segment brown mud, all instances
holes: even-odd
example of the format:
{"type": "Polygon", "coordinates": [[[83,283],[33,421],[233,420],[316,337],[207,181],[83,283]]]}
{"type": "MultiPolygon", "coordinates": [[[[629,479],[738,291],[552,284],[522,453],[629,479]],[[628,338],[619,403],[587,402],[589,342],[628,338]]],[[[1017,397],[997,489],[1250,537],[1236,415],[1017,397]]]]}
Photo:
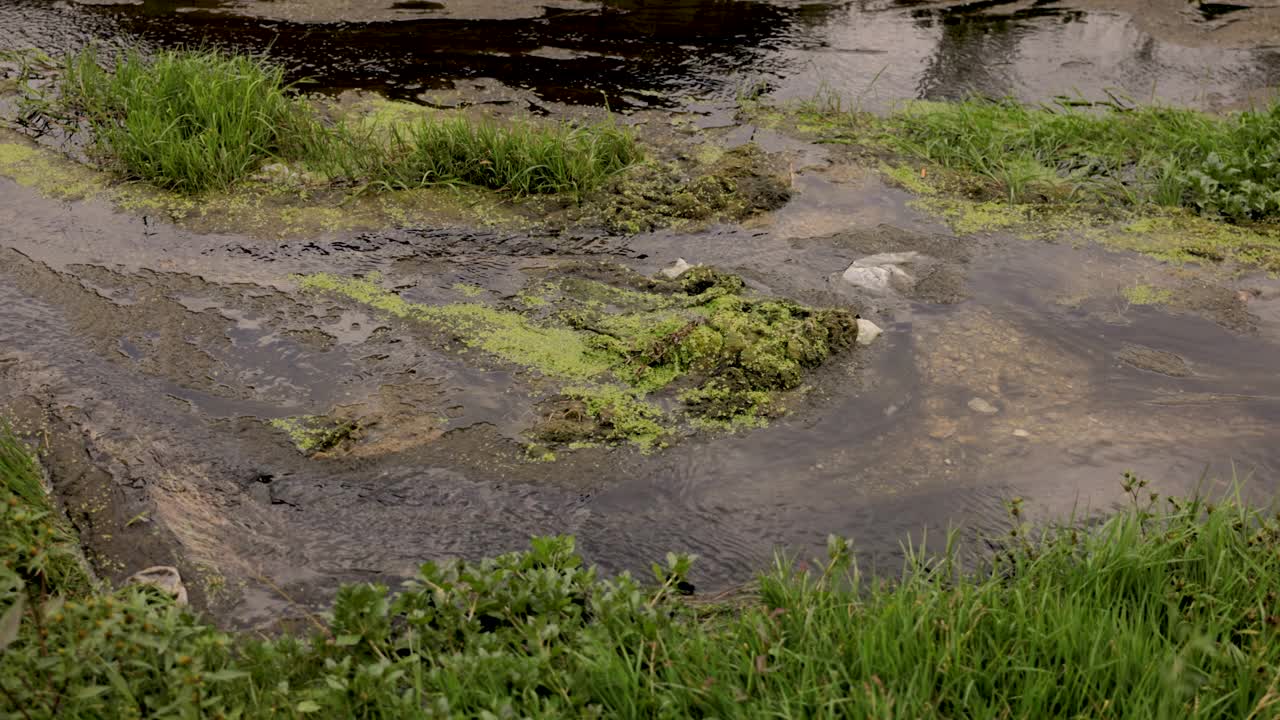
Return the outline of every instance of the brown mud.
{"type": "MultiPolygon", "coordinates": [[[[812,556],[831,532],[853,537],[872,566],[895,570],[905,538],[937,540],[951,526],[971,540],[1006,529],[1005,500],[1020,495],[1034,519],[1106,512],[1122,499],[1120,472],[1137,471],[1163,493],[1188,491],[1202,479],[1248,478],[1251,497],[1272,498],[1280,462],[1273,435],[1280,420],[1280,281],[1247,268],[1168,263],[1092,245],[1068,229],[1048,243],[999,230],[959,234],[857,155],[733,121],[732,101],[720,100],[628,115],[687,168],[717,166],[733,148],[757,145],[770,162],[745,176],[781,182],[787,196],[736,217],[703,217],[684,227],[626,234],[493,220],[471,206],[408,218],[367,215],[368,229],[306,218],[285,229],[223,219],[206,225],[121,202],[115,188],[67,196],[28,177],[0,177],[0,411],[40,444],[56,490],[99,572],[114,581],[150,564],[178,564],[197,604],[228,625],[262,626],[322,605],[340,582],[398,580],[427,558],[487,555],[524,546],[530,535],[573,533],[590,559],[609,571],[640,570],[669,550],[695,552],[699,590],[748,582],[777,548],[812,556]],[[602,442],[545,452],[531,446],[529,431],[558,389],[527,368],[443,340],[438,330],[359,302],[301,289],[297,276],[374,277],[405,302],[434,307],[467,302],[508,309],[538,302],[538,283],[589,267],[616,268],[605,280],[626,291],[635,273],[652,277],[677,258],[736,274],[752,297],[778,297],[811,306],[854,310],[886,331],[869,346],[842,351],[808,373],[786,408],[763,427],[688,430],[666,449],[602,442]],[[860,257],[907,251],[912,282],[884,293],[852,287],[840,275],[860,257]],[[312,447],[286,429],[302,417],[351,430],[312,447]]],[[[887,27],[941,40],[983,55],[996,89],[1047,88],[1040,65],[995,62],[1094,27],[1080,52],[1090,57],[1127,53],[1134,26],[1107,35],[1113,19],[1042,4],[970,8],[735,3],[743,22],[776,41],[826,32],[826,45],[765,41],[703,74],[687,63],[645,77],[655,92],[712,88],[728,74],[771,70],[779,57],[867,64],[883,57],[855,52],[887,27]],[[761,17],[794,20],[766,31],[761,17]]],[[[200,29],[266,27],[236,3],[211,3],[177,18],[170,3],[63,5],[0,2],[0,13],[52,51],[110,27],[190,38],[200,29]],[[49,17],[69,20],[54,33],[49,17]]],[[[529,48],[508,57],[505,82],[442,99],[454,105],[519,96],[497,113],[563,108],[554,77],[516,93],[529,48]]],[[[405,22],[357,23],[328,35],[327,54],[352,58],[374,39],[458,21],[422,6],[405,22]]],[[[653,43],[673,42],[686,18],[630,3],[605,3],[612,23],[601,40],[566,33],[582,44],[636,33],[627,22],[655,17],[653,43]]],[[[1254,70],[1218,87],[1222,103],[1236,102],[1274,79],[1267,49],[1209,55],[1254,70]]],[[[620,94],[634,56],[617,57],[613,86],[590,73],[605,61],[578,48],[532,55],[583,70],[585,87],[620,94]]],[[[1185,48],[1130,69],[1134,81],[1186,77],[1169,68],[1196,54],[1185,48]]],[[[885,86],[898,99],[934,93],[916,64],[885,86]]],[[[375,55],[368,71],[402,95],[427,91],[375,55]]],[[[334,87],[371,84],[362,72],[298,63],[334,87]]],[[[583,3],[582,13],[547,10],[547,25],[601,22],[601,5],[583,3]]],[[[275,26],[284,38],[324,19],[290,17],[275,26]]],[[[821,73],[800,73],[778,84],[783,91],[816,83],[821,73]]],[[[347,219],[346,209],[299,206],[299,212],[347,219]]],[[[275,3],[273,13],[296,13],[299,3],[275,3]]],[[[1099,84],[1112,77],[1075,70],[1099,84]]]]}

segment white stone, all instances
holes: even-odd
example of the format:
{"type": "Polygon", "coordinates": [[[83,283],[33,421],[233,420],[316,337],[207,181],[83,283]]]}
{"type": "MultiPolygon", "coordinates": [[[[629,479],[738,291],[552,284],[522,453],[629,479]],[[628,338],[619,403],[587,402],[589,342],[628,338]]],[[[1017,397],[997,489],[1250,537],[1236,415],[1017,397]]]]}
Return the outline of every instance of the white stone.
{"type": "Polygon", "coordinates": [[[857,344],[864,346],[869,346],[883,333],[882,329],[870,321],[863,318],[858,318],[856,322],[857,326],[857,344]]]}
{"type": "Polygon", "coordinates": [[[664,276],[670,279],[675,279],[693,267],[682,258],[677,258],[677,260],[671,265],[662,269],[660,273],[664,276]]]}
{"type": "Polygon", "coordinates": [[[909,286],[915,282],[914,277],[901,268],[899,264],[918,261],[921,257],[917,252],[900,252],[898,253],[883,253],[865,257],[853,262],[842,274],[842,279],[851,285],[875,292],[889,292],[895,282],[909,286]]]}
{"type": "Polygon", "coordinates": [[[972,411],[984,414],[994,414],[999,412],[998,409],[985,399],[976,397],[968,401],[968,406],[972,411]]]}
{"type": "Polygon", "coordinates": [[[1013,432],[1013,436],[1021,438],[1028,438],[1032,435],[1029,432],[1023,429],[1015,429],[1013,432]]]}
{"type": "Polygon", "coordinates": [[[186,606],[188,602],[188,594],[177,568],[170,566],[153,566],[135,573],[126,580],[126,584],[151,585],[174,597],[178,606],[186,606]]]}

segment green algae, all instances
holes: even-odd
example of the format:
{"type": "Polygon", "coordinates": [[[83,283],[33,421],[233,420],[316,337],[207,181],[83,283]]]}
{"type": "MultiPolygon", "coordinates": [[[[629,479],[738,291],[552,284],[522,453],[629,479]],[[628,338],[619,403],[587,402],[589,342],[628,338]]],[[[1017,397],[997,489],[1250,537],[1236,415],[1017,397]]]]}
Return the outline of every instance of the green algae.
{"type": "Polygon", "coordinates": [[[1251,226],[1235,225],[1195,215],[1187,211],[1171,210],[1140,216],[1102,236],[1100,241],[1110,246],[1139,252],[1172,262],[1232,262],[1248,266],[1256,266],[1273,273],[1280,272],[1280,227],[1261,224],[1251,226]]]}
{"type": "Polygon", "coordinates": [[[541,405],[540,418],[530,432],[541,443],[628,442],[646,451],[664,445],[679,424],[686,422],[699,428],[736,429],[759,426],[777,413],[776,395],[799,387],[804,374],[850,346],[856,338],[856,317],[844,309],[815,309],[780,299],[743,297],[742,279],[707,267],[692,268],[677,280],[647,278],[619,266],[604,263],[558,269],[554,278],[534,280],[506,309],[475,303],[428,305],[410,302],[379,286],[380,277],[343,278],[323,273],[295,278],[304,290],[336,294],[394,316],[433,326],[462,344],[563,384],[541,405]],[[666,397],[681,404],[679,411],[663,411],[656,400],[666,397]]]}
{"type": "Polygon", "coordinates": [[[563,390],[552,413],[543,418],[536,431],[542,438],[570,444],[588,442],[618,443],[627,441],[645,452],[666,445],[665,438],[670,432],[666,416],[659,407],[643,399],[643,393],[633,388],[617,385],[601,385],[568,387],[563,390]]]}
{"type": "Polygon", "coordinates": [[[358,432],[359,428],[355,422],[338,420],[323,416],[305,415],[270,420],[269,425],[284,432],[296,448],[305,455],[312,455],[335,447],[358,432]]]}
{"type": "Polygon", "coordinates": [[[0,141],[0,175],[9,177],[20,185],[34,189],[44,195],[60,199],[81,199],[98,194],[106,188],[105,180],[96,173],[73,162],[24,143],[0,141]]]}
{"type": "Polygon", "coordinates": [[[433,325],[448,332],[463,345],[481,350],[514,364],[536,370],[548,376],[566,379],[584,379],[598,376],[610,368],[610,359],[602,352],[589,346],[582,334],[569,329],[538,324],[518,313],[477,304],[458,303],[435,306],[410,302],[376,284],[380,277],[372,274],[363,279],[341,277],[325,273],[296,277],[302,289],[338,294],[397,317],[433,325]]]}
{"type": "Polygon", "coordinates": [[[484,294],[485,290],[477,285],[458,282],[452,285],[450,288],[467,298],[474,298],[484,294]]]}
{"type": "Polygon", "coordinates": [[[690,165],[654,160],[639,163],[614,177],[602,190],[591,197],[580,212],[580,223],[599,225],[621,234],[636,234],[666,227],[685,228],[701,226],[717,221],[740,221],[757,214],[774,210],[785,204],[791,197],[790,186],[773,167],[767,155],[756,145],[749,144],[728,150],[699,149],[690,165]]]}
{"type": "Polygon", "coordinates": [[[977,202],[963,199],[931,197],[918,200],[913,205],[942,217],[955,232],[963,235],[1005,230],[1026,224],[1030,218],[1023,207],[1000,201],[977,202]]]}
{"type": "Polygon", "coordinates": [[[892,165],[882,162],[879,167],[880,171],[884,176],[905,189],[918,195],[928,196],[937,195],[941,190],[925,180],[927,176],[924,172],[904,164],[898,164],[892,165]]]}
{"type": "Polygon", "coordinates": [[[1174,292],[1166,288],[1161,288],[1146,284],[1138,284],[1122,289],[1121,293],[1131,305],[1162,305],[1167,304],[1174,299],[1174,292]]]}

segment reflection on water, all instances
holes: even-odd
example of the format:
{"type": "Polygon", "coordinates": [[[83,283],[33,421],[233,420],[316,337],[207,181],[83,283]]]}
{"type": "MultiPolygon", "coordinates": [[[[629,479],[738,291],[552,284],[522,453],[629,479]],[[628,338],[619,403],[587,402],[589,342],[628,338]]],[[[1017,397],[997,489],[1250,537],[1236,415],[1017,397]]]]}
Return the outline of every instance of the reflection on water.
{"type": "MultiPolygon", "coordinates": [[[[322,89],[373,88],[405,99],[429,89],[453,88],[455,81],[487,77],[534,92],[542,101],[597,105],[607,97],[614,107],[677,107],[695,99],[729,102],[746,80],[765,80],[780,97],[805,97],[825,86],[880,109],[901,98],[953,98],[975,93],[1037,100],[1069,93],[1100,99],[1106,92],[1208,107],[1235,105],[1280,82],[1280,50],[1262,48],[1183,47],[1148,36],[1125,13],[1070,10],[1041,1],[1015,3],[992,0],[942,8],[908,2],[819,2],[800,4],[758,0],[655,2],[648,0],[550,0],[536,4],[512,0],[379,1],[370,3],[224,0],[83,1],[78,4],[0,0],[0,48],[34,45],[52,51],[72,49],[92,38],[131,39],[157,46],[208,44],[267,52],[322,89]]],[[[1187,13],[1180,22],[1208,22],[1239,11],[1237,6],[1216,4],[1199,14],[1187,13]]]]}
{"type": "Polygon", "coordinates": [[[1004,12],[986,7],[973,13],[958,8],[868,12],[852,6],[823,25],[821,41],[815,49],[791,53],[792,63],[805,63],[808,71],[783,78],[781,95],[792,97],[810,96],[822,84],[862,97],[867,108],[881,108],[899,99],[953,99],[974,94],[1041,100],[1060,95],[1082,95],[1091,99],[1106,99],[1108,92],[1145,102],[1154,99],[1185,105],[1213,108],[1239,103],[1280,81],[1280,52],[1270,49],[1189,48],[1159,41],[1142,31],[1129,16],[1119,13],[1073,11],[1048,7],[1040,0],[1035,5],[1004,12]]]}

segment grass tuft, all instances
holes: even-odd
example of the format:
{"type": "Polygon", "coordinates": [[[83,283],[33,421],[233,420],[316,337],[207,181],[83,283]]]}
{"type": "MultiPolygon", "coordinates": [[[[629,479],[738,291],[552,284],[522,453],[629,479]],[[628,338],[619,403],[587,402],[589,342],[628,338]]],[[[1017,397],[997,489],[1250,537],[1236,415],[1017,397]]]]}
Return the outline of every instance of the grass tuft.
{"type": "Polygon", "coordinates": [[[105,69],[99,55],[92,49],[68,57],[62,78],[60,99],[45,111],[59,105],[61,114],[83,121],[91,133],[99,155],[117,166],[125,176],[186,193],[228,189],[270,163],[296,163],[348,184],[404,189],[465,183],[518,195],[564,193],[578,198],[642,157],[633,133],[610,120],[584,125],[426,117],[384,128],[358,122],[323,123],[310,104],[292,94],[279,67],[254,58],[211,51],[164,51],[149,57],[132,50],[115,59],[112,71],[105,69]]]}
{"type": "Polygon", "coordinates": [[[114,71],[105,71],[96,52],[90,49],[68,57],[62,79],[62,102],[89,125],[100,153],[116,162],[126,175],[185,193],[225,188],[253,173],[268,157],[296,157],[315,128],[307,108],[288,95],[281,69],[255,59],[206,51],[164,51],[148,58],[132,50],[115,59],[114,71]]]}
{"type": "Polygon", "coordinates": [[[403,126],[393,126],[388,134],[343,126],[327,146],[320,163],[333,173],[401,190],[440,184],[469,184],[522,195],[563,193],[578,197],[598,187],[607,179],[641,158],[633,134],[609,121],[591,125],[512,123],[454,117],[440,119],[428,118],[403,126]]]}

